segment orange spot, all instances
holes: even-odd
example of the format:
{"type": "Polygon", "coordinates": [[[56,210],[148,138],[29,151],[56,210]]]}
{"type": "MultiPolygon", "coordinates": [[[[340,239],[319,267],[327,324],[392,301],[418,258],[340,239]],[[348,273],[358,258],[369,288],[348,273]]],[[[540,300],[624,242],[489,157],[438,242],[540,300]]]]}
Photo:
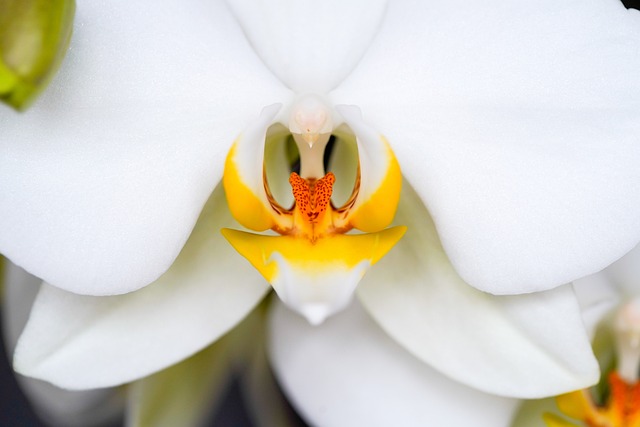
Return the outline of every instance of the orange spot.
{"type": "Polygon", "coordinates": [[[622,379],[616,372],[612,372],[608,378],[611,389],[611,395],[608,410],[609,416],[616,426],[633,427],[640,427],[640,383],[629,384],[622,379]]]}
{"type": "Polygon", "coordinates": [[[335,178],[334,174],[330,172],[320,179],[304,179],[294,172],[290,176],[289,181],[291,185],[294,198],[296,203],[296,207],[307,221],[312,224],[318,222],[319,217],[326,211],[330,204],[333,186],[335,182],[335,178]]]}
{"type": "Polygon", "coordinates": [[[630,384],[624,381],[615,371],[609,375],[610,394],[608,399],[603,406],[597,406],[591,397],[590,393],[586,390],[577,391],[558,397],[558,405],[565,414],[584,423],[587,427],[640,427],[640,382],[630,384]]]}

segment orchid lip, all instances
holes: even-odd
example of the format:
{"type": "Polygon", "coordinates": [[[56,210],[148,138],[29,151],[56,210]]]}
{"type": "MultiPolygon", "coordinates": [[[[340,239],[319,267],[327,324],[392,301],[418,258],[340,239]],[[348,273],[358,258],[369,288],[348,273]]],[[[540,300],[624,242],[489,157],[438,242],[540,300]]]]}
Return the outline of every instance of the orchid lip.
{"type": "Polygon", "coordinates": [[[254,231],[272,230],[280,236],[267,236],[225,229],[222,234],[271,284],[285,304],[302,314],[312,323],[316,324],[347,306],[359,281],[370,267],[395,245],[405,232],[404,226],[387,229],[395,214],[401,189],[401,175],[398,163],[387,141],[364,122],[356,106],[333,107],[321,96],[309,94],[298,97],[290,108],[288,127],[279,127],[288,131],[289,148],[295,151],[296,162],[285,165],[288,180],[293,198],[291,205],[279,201],[271,189],[283,184],[267,179],[270,157],[265,155],[265,149],[272,137],[270,130],[282,108],[278,104],[265,108],[258,120],[241,135],[232,147],[226,161],[223,181],[230,210],[239,223],[254,231]],[[354,157],[351,167],[355,169],[355,178],[348,199],[337,206],[333,186],[343,187],[350,184],[342,181],[342,170],[332,171],[331,157],[334,144],[351,144],[354,157]],[[353,234],[357,229],[366,234],[353,234]]]}

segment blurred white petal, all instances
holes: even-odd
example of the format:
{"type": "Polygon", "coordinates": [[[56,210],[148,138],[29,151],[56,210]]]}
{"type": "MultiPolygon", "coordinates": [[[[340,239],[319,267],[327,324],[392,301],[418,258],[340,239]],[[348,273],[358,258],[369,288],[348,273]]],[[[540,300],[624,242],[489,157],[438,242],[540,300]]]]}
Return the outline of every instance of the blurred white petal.
{"type": "Polygon", "coordinates": [[[220,186],[210,198],[194,231],[177,260],[163,276],[145,289],[126,295],[107,297],[82,296],[65,292],[49,285],[44,286],[37,298],[31,318],[20,340],[15,354],[14,368],[21,373],[48,381],[65,388],[80,389],[111,386],[129,382],[167,367],[202,349],[233,327],[261,300],[269,288],[258,272],[246,266],[246,262],[224,240],[219,231],[222,226],[238,227],[223,202],[224,195],[220,186]]]}
{"type": "MultiPolygon", "coordinates": [[[[74,392],[61,389],[39,380],[17,375],[18,384],[28,398],[36,413],[50,425],[64,427],[81,427],[98,426],[112,420],[124,411],[124,392],[114,389],[74,392]]],[[[39,278],[33,276],[11,263],[6,262],[4,277],[0,277],[0,283],[4,288],[2,314],[3,337],[8,355],[12,354],[19,336],[27,322],[32,305],[42,282],[39,278]]]]}
{"type": "Polygon", "coordinates": [[[456,380],[487,392],[516,397],[542,397],[588,386],[597,380],[599,373],[582,320],[574,293],[569,285],[549,291],[526,295],[496,296],[481,292],[469,286],[457,274],[443,251],[428,213],[411,187],[405,184],[395,221],[408,227],[408,232],[393,250],[363,280],[358,290],[358,295],[364,306],[389,334],[416,356],[456,380]]]}
{"type": "Polygon", "coordinates": [[[322,326],[312,327],[302,318],[280,305],[274,311],[271,320],[271,334],[269,352],[276,374],[286,393],[304,418],[313,425],[332,426],[387,426],[391,425],[452,427],[456,426],[493,427],[507,426],[517,404],[516,400],[489,395],[452,381],[416,359],[395,343],[370,318],[355,301],[351,308],[329,319],[322,326]]]}

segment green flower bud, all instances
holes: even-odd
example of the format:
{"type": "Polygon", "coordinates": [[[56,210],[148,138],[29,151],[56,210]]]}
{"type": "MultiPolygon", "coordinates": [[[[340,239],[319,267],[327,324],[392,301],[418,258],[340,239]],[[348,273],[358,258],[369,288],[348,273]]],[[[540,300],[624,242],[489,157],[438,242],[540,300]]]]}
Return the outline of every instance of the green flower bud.
{"type": "Polygon", "coordinates": [[[58,68],[68,47],[71,35],[75,6],[75,0],[0,0],[0,99],[18,110],[24,110],[46,86],[58,68]]]}

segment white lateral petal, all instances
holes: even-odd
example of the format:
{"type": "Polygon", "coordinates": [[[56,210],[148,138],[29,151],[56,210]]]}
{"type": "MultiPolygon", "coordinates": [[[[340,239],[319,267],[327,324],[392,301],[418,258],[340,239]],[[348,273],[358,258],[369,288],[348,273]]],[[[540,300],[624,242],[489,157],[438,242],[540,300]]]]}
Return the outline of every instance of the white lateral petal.
{"type": "Polygon", "coordinates": [[[406,176],[432,212],[444,247],[460,275],[473,286],[492,293],[509,294],[548,289],[598,271],[631,249],[640,239],[640,113],[640,13],[612,0],[516,2],[502,0],[474,3],[445,0],[428,2],[399,0],[390,4],[379,34],[357,68],[331,98],[337,103],[359,104],[367,121],[388,137],[406,176]]]}
{"type": "Polygon", "coordinates": [[[58,75],[41,99],[24,115],[5,108],[0,111],[0,212],[3,230],[0,236],[0,251],[17,264],[54,285],[73,292],[94,295],[117,294],[135,290],[155,280],[169,267],[186,241],[211,190],[221,178],[225,154],[235,138],[262,107],[287,97],[285,88],[267,70],[249,46],[234,18],[221,1],[169,0],[159,5],[125,1],[88,1],[78,5],[71,49],[58,75]]]}
{"type": "MultiPolygon", "coordinates": [[[[78,427],[84,427],[104,425],[105,421],[112,420],[121,414],[124,407],[120,394],[113,390],[89,390],[80,392],[63,390],[44,382],[19,375],[16,378],[20,387],[28,398],[31,405],[39,416],[53,426],[78,427]]],[[[3,337],[6,347],[7,354],[12,355],[19,336],[27,322],[31,308],[42,282],[39,278],[31,275],[13,264],[6,262],[3,276],[0,281],[3,292],[2,299],[2,317],[3,337]]]]}
{"type": "Polygon", "coordinates": [[[329,319],[322,326],[313,327],[281,305],[277,307],[271,320],[270,356],[278,379],[294,405],[311,425],[332,426],[434,426],[451,427],[458,426],[495,427],[508,426],[517,401],[490,395],[472,389],[450,380],[416,359],[386,336],[367,315],[357,302],[350,309],[329,319]]]}
{"type": "Polygon", "coordinates": [[[172,267],[153,284],[139,291],[122,296],[96,297],[75,295],[45,284],[38,297],[30,319],[16,349],[14,367],[18,372],[48,381],[65,388],[80,389],[112,386],[132,381],[169,366],[200,350],[221,336],[242,319],[266,293],[269,288],[257,271],[247,267],[245,262],[224,239],[219,231],[222,226],[238,226],[223,204],[224,195],[219,187],[211,198],[185,247],[172,267]]]}
{"type": "Polygon", "coordinates": [[[571,286],[567,285],[550,291],[514,296],[495,296],[481,292],[469,286],[458,276],[443,251],[428,213],[409,186],[405,184],[396,220],[409,228],[405,237],[384,257],[370,274],[364,278],[357,292],[364,306],[391,336],[419,358],[456,380],[487,392],[513,397],[532,398],[556,394],[588,386],[597,381],[599,373],[571,286]]]}
{"type": "Polygon", "coordinates": [[[299,93],[312,92],[323,93],[336,87],[354,68],[370,44],[378,29],[386,7],[386,0],[367,1],[363,0],[346,2],[335,0],[318,2],[313,0],[290,1],[286,0],[240,1],[234,0],[228,2],[248,38],[256,51],[276,76],[289,87],[299,93]]]}

